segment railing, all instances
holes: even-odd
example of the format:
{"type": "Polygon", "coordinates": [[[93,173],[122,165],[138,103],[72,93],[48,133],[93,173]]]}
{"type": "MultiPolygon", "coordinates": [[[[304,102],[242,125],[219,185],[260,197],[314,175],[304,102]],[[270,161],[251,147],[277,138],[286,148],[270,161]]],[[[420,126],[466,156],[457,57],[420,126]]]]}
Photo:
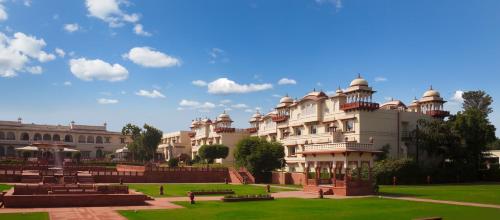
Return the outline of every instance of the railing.
{"type": "Polygon", "coordinates": [[[289,117],[288,115],[275,115],[277,116],[273,116],[272,119],[273,122],[278,122],[276,123],[287,121],[289,117]]]}
{"type": "Polygon", "coordinates": [[[341,105],[340,107],[343,111],[362,110],[366,110],[371,111],[379,109],[379,105],[378,103],[368,102],[354,102],[350,103],[346,103],[341,105]]]}
{"type": "Polygon", "coordinates": [[[256,133],[258,130],[258,128],[254,127],[250,128],[247,128],[246,131],[250,133],[256,133]]]}
{"type": "Polygon", "coordinates": [[[219,133],[233,133],[237,130],[235,128],[219,127],[215,128],[214,127],[214,132],[219,133]]]}
{"type": "Polygon", "coordinates": [[[349,150],[356,150],[369,151],[373,150],[373,144],[353,143],[345,142],[347,143],[335,143],[319,144],[315,144],[305,145],[304,147],[304,151],[300,152],[302,153],[313,152],[330,151],[349,150]]]}
{"type": "Polygon", "coordinates": [[[426,114],[432,117],[435,117],[442,118],[446,117],[450,115],[449,111],[437,110],[429,110],[431,111],[427,111],[426,114]]]}

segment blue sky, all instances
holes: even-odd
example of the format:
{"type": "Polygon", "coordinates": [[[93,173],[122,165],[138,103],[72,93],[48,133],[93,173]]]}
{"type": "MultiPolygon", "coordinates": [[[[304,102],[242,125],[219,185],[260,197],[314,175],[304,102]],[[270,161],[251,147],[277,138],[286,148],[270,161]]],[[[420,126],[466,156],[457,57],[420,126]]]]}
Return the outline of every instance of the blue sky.
{"type": "MultiPolygon", "coordinates": [[[[394,97],[408,103],[415,97],[420,97],[431,84],[449,101],[447,108],[455,113],[460,107],[460,100],[454,98],[458,91],[483,89],[500,101],[500,24],[500,1],[421,0],[417,1],[299,0],[294,1],[244,0],[193,1],[187,0],[160,1],[150,0],[77,0],[67,1],[45,0],[5,0],[0,3],[0,91],[3,95],[0,111],[0,120],[15,120],[21,116],[25,122],[57,124],[67,124],[72,120],[84,124],[100,124],[107,122],[110,129],[118,130],[127,122],[139,124],[148,123],[160,128],[166,132],[188,128],[191,120],[197,117],[214,117],[226,108],[238,127],[248,127],[248,117],[258,108],[265,113],[276,104],[280,96],[287,94],[300,98],[310,90],[334,91],[339,85],[344,89],[359,72],[377,91],[375,98],[379,103],[394,97]]],[[[497,100],[491,119],[496,126],[500,127],[499,105],[497,100]]]]}

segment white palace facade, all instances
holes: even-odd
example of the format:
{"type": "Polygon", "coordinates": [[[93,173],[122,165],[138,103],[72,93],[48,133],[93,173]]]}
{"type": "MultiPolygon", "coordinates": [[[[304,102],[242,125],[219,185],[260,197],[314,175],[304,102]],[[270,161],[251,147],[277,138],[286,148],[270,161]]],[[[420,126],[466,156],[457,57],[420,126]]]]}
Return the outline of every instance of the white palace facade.
{"type": "Polygon", "coordinates": [[[365,164],[371,168],[374,155],[380,152],[383,146],[388,145],[390,149],[389,153],[391,157],[406,157],[414,154],[415,148],[404,140],[416,127],[419,119],[443,118],[449,115],[443,108],[444,100],[437,91],[431,88],[423,94],[422,98],[413,100],[411,104],[407,106],[399,100],[393,100],[381,105],[374,102],[372,97],[375,92],[365,79],[359,76],[345,89],[338,89],[335,94],[330,96],[320,91],[312,91],[300,99],[293,99],[287,96],[283,97],[272,112],[262,115],[258,112],[254,114],[250,120],[250,126],[247,130],[253,136],[261,137],[271,141],[278,141],[284,145],[286,158],[286,172],[314,172],[314,169],[321,169],[331,173],[333,168],[341,169],[346,168],[355,169],[365,164]]]}

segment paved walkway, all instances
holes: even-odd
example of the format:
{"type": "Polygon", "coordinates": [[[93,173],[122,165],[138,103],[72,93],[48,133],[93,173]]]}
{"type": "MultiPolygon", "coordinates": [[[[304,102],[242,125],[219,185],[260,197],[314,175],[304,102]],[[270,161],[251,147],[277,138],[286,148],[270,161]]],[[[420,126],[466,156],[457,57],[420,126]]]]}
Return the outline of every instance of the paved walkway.
{"type": "Polygon", "coordinates": [[[500,209],[500,205],[486,204],[481,203],[461,202],[456,201],[438,200],[421,198],[409,197],[386,196],[380,196],[380,198],[392,199],[409,201],[420,202],[432,203],[443,204],[455,205],[466,206],[476,207],[489,208],[493,208],[500,209]]]}

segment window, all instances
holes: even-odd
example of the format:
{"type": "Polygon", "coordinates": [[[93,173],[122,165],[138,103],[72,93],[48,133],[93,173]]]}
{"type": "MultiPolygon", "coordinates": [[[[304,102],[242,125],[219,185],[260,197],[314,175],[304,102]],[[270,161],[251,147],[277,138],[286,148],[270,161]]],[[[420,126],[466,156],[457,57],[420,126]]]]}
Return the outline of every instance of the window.
{"type": "Polygon", "coordinates": [[[317,132],[317,125],[311,125],[309,128],[309,133],[312,134],[316,134],[317,132]]]}
{"type": "Polygon", "coordinates": [[[105,143],[110,143],[111,142],[110,139],[112,138],[108,137],[105,137],[105,143]]]}
{"type": "Polygon", "coordinates": [[[289,146],[288,149],[288,156],[296,156],[296,146],[289,146]]]}
{"type": "Polygon", "coordinates": [[[78,137],[78,143],[86,143],[86,141],[85,136],[81,135],[78,137]]]}
{"type": "Polygon", "coordinates": [[[60,135],[56,134],[54,136],[53,134],[52,140],[55,141],[60,141],[60,135]]]}
{"type": "Polygon", "coordinates": [[[37,141],[43,140],[42,139],[42,135],[38,133],[37,132],[34,136],[34,140],[37,141]]]}
{"type": "Polygon", "coordinates": [[[301,134],[301,130],[303,130],[299,127],[295,127],[294,129],[294,133],[296,136],[300,136],[301,134]]]}
{"type": "Polygon", "coordinates": [[[97,149],[96,152],[96,158],[103,158],[104,156],[103,151],[101,149],[97,149]]]}
{"type": "Polygon", "coordinates": [[[73,142],[73,137],[70,135],[65,135],[65,137],[64,141],[67,142],[73,142]]]}
{"type": "Polygon", "coordinates": [[[90,151],[81,151],[81,158],[90,158],[90,151]]]}
{"type": "Polygon", "coordinates": [[[29,134],[27,133],[22,133],[21,136],[21,140],[25,141],[29,141],[29,134]]]}
{"type": "Polygon", "coordinates": [[[94,143],[94,137],[92,136],[88,136],[87,139],[87,143],[94,143]]]}
{"type": "Polygon", "coordinates": [[[52,139],[51,135],[49,134],[44,134],[43,136],[43,140],[46,141],[51,141],[52,139]]]}
{"type": "Polygon", "coordinates": [[[14,132],[8,132],[6,138],[8,140],[15,140],[16,139],[15,134],[14,132]]]}
{"type": "Polygon", "coordinates": [[[5,148],[2,146],[0,146],[0,157],[6,156],[5,155],[5,148]]]}
{"type": "Polygon", "coordinates": [[[120,143],[123,144],[125,143],[125,138],[120,138],[120,143]]]}
{"type": "Polygon", "coordinates": [[[4,140],[5,138],[5,133],[4,132],[0,132],[0,140],[4,140]]]}
{"type": "Polygon", "coordinates": [[[101,136],[97,136],[96,139],[96,143],[101,144],[103,143],[103,138],[101,136]]]}
{"type": "Polygon", "coordinates": [[[306,103],[304,104],[303,104],[301,108],[303,115],[305,115],[306,116],[315,114],[314,108],[315,110],[315,104],[313,103],[306,103]]]}
{"type": "Polygon", "coordinates": [[[354,128],[355,124],[354,119],[350,119],[350,120],[345,121],[345,131],[348,132],[354,132],[355,130],[355,126],[354,128]]]}

